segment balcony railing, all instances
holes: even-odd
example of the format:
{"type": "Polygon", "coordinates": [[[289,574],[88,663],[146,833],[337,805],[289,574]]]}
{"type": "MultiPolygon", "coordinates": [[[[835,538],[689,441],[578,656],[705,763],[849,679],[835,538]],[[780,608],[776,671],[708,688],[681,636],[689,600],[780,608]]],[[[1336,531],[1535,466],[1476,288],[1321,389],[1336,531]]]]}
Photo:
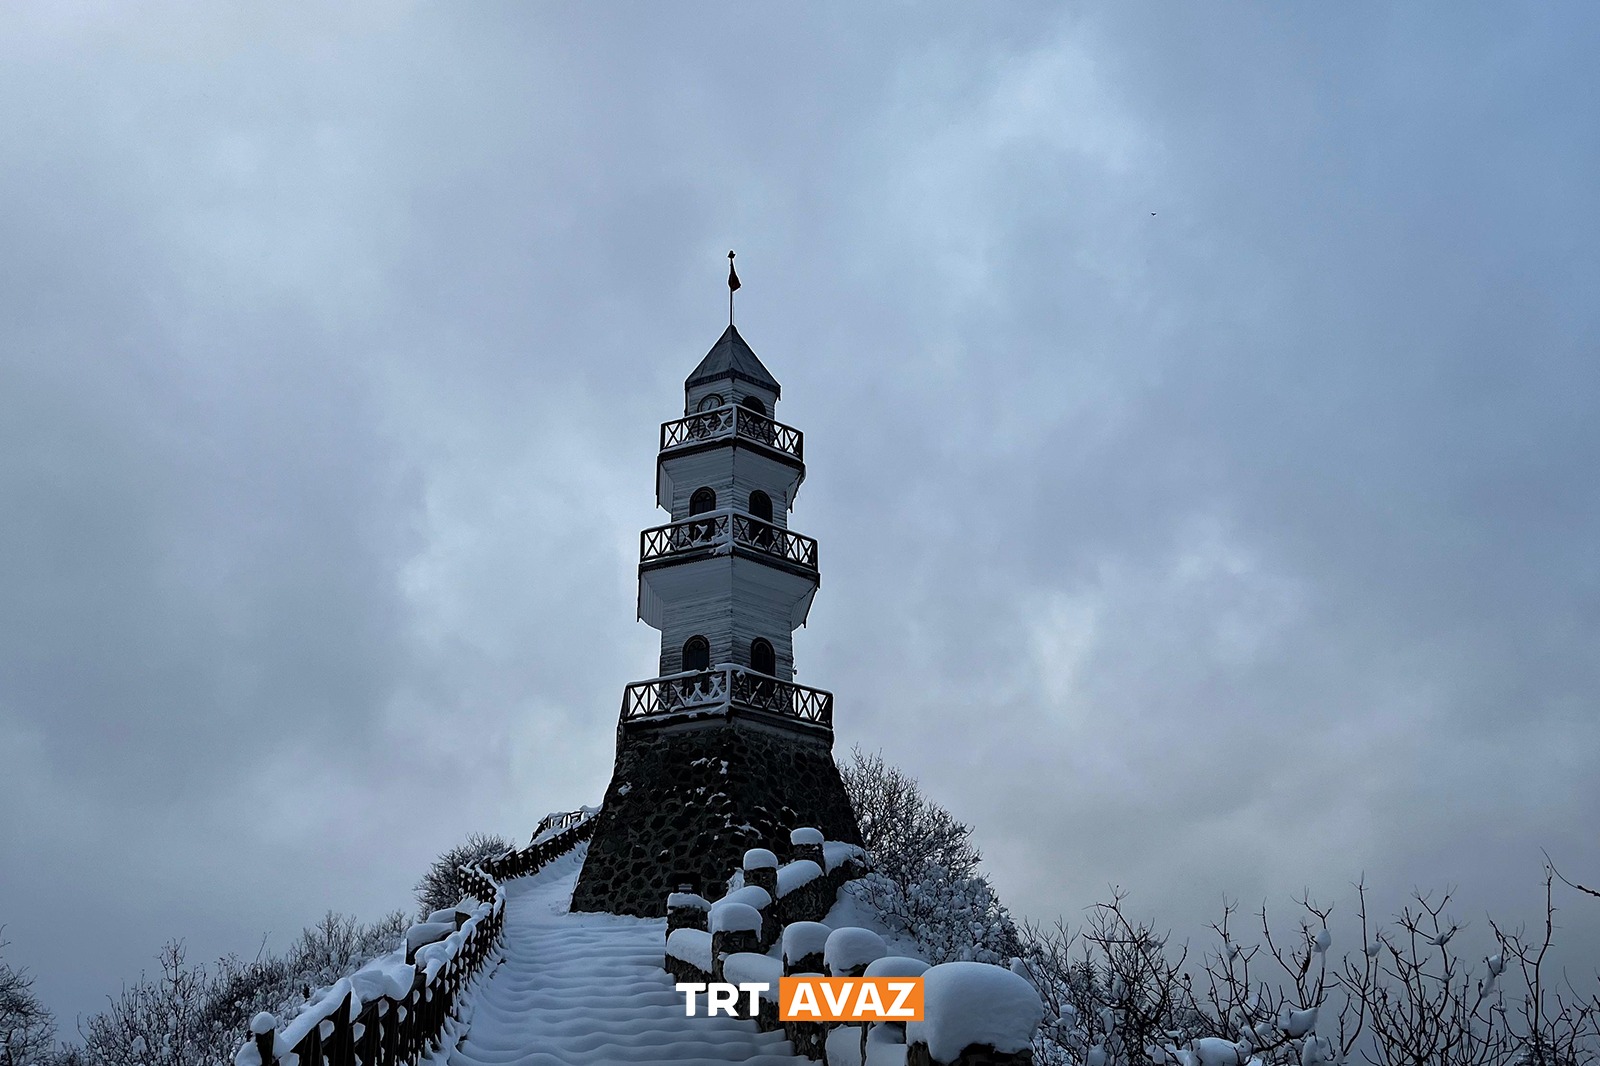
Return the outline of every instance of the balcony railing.
{"type": "Polygon", "coordinates": [[[705,513],[671,524],[641,531],[640,564],[695,552],[722,548],[729,550],[736,545],[813,570],[817,569],[817,543],[814,539],[794,533],[748,515],[724,509],[705,513]]]}
{"type": "Polygon", "coordinates": [[[630,684],[626,687],[622,703],[621,719],[626,723],[690,712],[707,713],[725,713],[731,709],[750,709],[831,729],[833,697],[831,693],[785,681],[738,666],[722,665],[707,671],[691,672],[630,684]]]}
{"type": "Polygon", "coordinates": [[[686,445],[735,437],[760,443],[791,456],[797,460],[803,460],[803,434],[797,430],[777,422],[757,412],[735,404],[727,404],[719,408],[661,424],[661,451],[686,445]]]}

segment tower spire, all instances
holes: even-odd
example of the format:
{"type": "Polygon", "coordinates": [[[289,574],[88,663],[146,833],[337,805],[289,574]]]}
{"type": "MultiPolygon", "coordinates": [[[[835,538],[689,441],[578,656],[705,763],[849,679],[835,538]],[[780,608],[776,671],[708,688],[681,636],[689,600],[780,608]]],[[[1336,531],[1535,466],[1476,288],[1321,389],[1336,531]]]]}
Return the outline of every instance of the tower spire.
{"type": "Polygon", "coordinates": [[[728,257],[730,261],[730,270],[728,280],[730,294],[729,299],[730,326],[734,325],[734,292],[742,286],[734,268],[735,251],[730,250],[728,257]]]}

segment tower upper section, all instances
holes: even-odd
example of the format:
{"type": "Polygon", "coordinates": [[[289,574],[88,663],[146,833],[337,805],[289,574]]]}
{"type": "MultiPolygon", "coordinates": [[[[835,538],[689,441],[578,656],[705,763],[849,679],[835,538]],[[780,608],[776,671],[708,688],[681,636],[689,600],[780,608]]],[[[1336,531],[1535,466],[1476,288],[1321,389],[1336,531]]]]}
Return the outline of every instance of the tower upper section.
{"type": "Polygon", "coordinates": [[[721,406],[721,401],[744,403],[751,398],[759,399],[766,414],[772,414],[782,388],[731,323],[685,382],[686,398],[685,414],[721,406]]]}
{"type": "Polygon", "coordinates": [[[660,678],[628,687],[623,720],[677,718],[692,707],[700,718],[708,713],[743,714],[798,729],[831,723],[831,695],[793,684],[793,630],[804,623],[819,582],[817,542],[790,530],[788,516],[805,473],[802,433],[773,418],[782,387],[731,324],[685,381],[685,414],[661,426],[656,482],[658,504],[672,516],[669,524],[641,532],[639,576],[639,617],[661,632],[660,678]]]}

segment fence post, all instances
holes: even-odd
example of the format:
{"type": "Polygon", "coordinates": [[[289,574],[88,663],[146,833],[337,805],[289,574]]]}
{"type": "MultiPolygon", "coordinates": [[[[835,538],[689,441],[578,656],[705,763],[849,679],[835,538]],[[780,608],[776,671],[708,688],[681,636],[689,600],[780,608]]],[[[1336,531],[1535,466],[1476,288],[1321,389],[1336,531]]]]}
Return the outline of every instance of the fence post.
{"type": "Polygon", "coordinates": [[[332,1054],[330,1058],[330,1066],[355,1066],[353,1030],[350,1014],[353,992],[347,992],[346,996],[340,1004],[334,1019],[334,1031],[330,1039],[332,1054]]]}
{"type": "Polygon", "coordinates": [[[274,1050],[275,1030],[269,1027],[265,1032],[257,1032],[253,1034],[262,1066],[272,1066],[276,1061],[274,1050]]]}

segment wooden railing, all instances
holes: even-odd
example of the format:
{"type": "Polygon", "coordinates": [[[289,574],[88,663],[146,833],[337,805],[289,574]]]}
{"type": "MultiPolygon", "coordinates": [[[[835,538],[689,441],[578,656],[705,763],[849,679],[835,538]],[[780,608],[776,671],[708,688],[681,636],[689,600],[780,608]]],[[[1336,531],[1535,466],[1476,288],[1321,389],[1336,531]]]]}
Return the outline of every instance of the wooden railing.
{"type": "Polygon", "coordinates": [[[258,1014],[251,1024],[251,1036],[235,1054],[235,1066],[386,1066],[413,1063],[436,1045],[467,981],[478,973],[503,931],[505,895],[501,882],[534,872],[594,833],[593,812],[558,816],[574,824],[542,842],[459,870],[462,887],[482,903],[468,911],[456,910],[453,922],[414,923],[407,931],[400,950],[371,962],[337,983],[281,1026],[271,1014],[258,1014]]]}
{"type": "Polygon", "coordinates": [[[711,713],[732,708],[756,710],[831,729],[833,697],[831,693],[786,681],[737,666],[720,666],[707,671],[691,672],[629,684],[624,690],[621,717],[624,724],[694,711],[711,713]]]}
{"type": "Polygon", "coordinates": [[[641,564],[696,552],[737,545],[812,570],[818,569],[818,549],[816,540],[787,530],[749,515],[724,509],[708,512],[666,525],[641,531],[640,552],[641,564]]]}
{"type": "Polygon", "coordinates": [[[598,813],[599,807],[581,807],[576,810],[568,812],[559,812],[548,814],[539,822],[530,839],[530,845],[539,841],[541,837],[551,833],[558,833],[574,827],[594,817],[598,813]]]}
{"type": "Polygon", "coordinates": [[[800,431],[775,421],[759,413],[735,404],[728,404],[711,411],[697,413],[661,425],[660,450],[728,438],[736,438],[760,443],[799,460],[803,460],[803,435],[800,431]]]}

